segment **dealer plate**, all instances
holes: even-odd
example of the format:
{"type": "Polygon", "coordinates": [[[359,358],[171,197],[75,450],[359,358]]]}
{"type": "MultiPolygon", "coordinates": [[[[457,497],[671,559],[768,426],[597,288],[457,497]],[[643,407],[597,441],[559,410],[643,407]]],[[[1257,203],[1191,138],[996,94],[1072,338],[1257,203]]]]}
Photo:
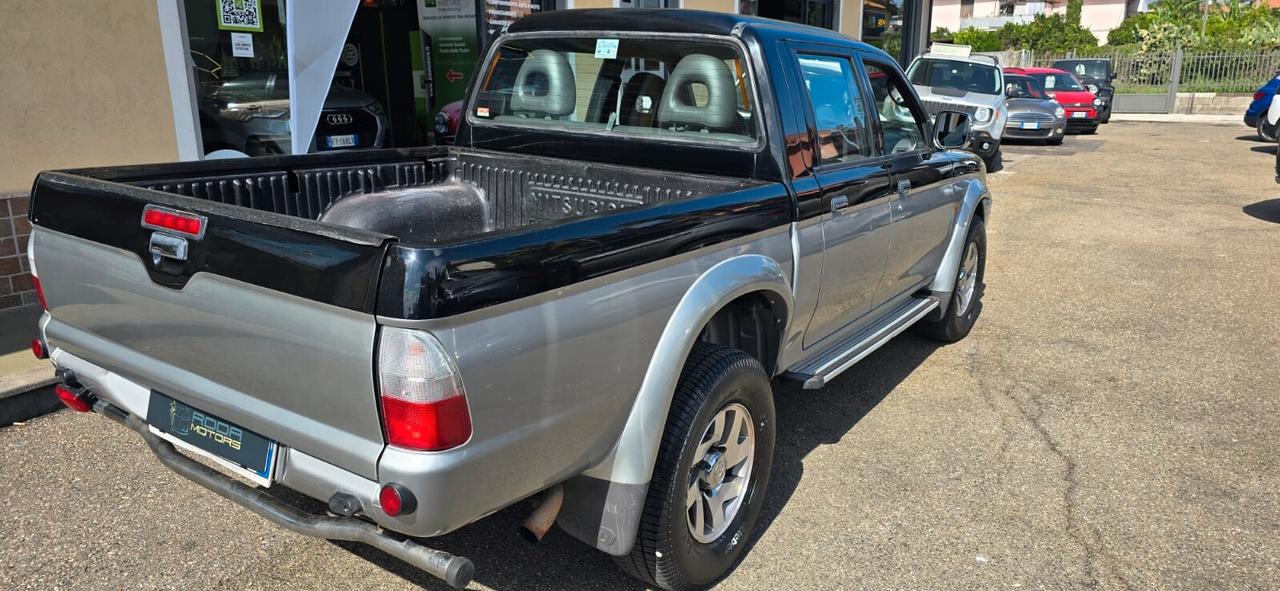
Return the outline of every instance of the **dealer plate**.
{"type": "Polygon", "coordinates": [[[154,433],[186,450],[208,457],[230,470],[260,485],[269,486],[272,481],[277,449],[276,442],[209,413],[199,410],[159,392],[152,391],[148,407],[147,422],[154,433]]]}
{"type": "Polygon", "coordinates": [[[348,134],[344,135],[326,136],[326,147],[331,148],[356,147],[358,136],[354,134],[348,134]]]}

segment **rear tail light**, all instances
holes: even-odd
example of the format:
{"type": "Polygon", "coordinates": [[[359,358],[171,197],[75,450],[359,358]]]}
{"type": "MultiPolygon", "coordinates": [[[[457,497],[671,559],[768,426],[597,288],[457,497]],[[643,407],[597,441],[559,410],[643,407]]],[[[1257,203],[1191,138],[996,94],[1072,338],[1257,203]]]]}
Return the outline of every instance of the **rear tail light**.
{"type": "Polygon", "coordinates": [[[1258,91],[1253,94],[1253,100],[1255,101],[1260,100],[1265,96],[1265,92],[1258,91]]]}
{"type": "Polygon", "coordinates": [[[389,443],[394,446],[423,451],[441,451],[459,446],[471,438],[472,428],[467,401],[459,372],[448,354],[437,340],[427,332],[390,327],[382,329],[378,358],[378,369],[384,425],[389,443]]]}
{"type": "Polygon", "coordinates": [[[32,277],[32,283],[39,303],[44,310],[47,311],[48,307],[42,287],[39,279],[33,272],[32,277]]]}
{"type": "Polygon", "coordinates": [[[38,337],[31,340],[31,349],[34,356],[38,359],[47,359],[49,355],[48,354],[47,348],[42,340],[38,337]]]}
{"type": "Polygon", "coordinates": [[[63,384],[59,383],[54,386],[54,391],[56,395],[67,407],[79,412],[87,412],[92,409],[92,405],[88,397],[79,394],[63,384]]]}

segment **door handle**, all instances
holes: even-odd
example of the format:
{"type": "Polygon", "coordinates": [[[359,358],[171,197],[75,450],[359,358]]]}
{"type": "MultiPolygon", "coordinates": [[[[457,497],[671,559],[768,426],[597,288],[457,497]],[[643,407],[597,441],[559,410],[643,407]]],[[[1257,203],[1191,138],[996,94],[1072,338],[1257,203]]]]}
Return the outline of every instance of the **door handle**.
{"type": "Polygon", "coordinates": [[[911,184],[910,180],[900,180],[897,184],[897,191],[900,196],[905,197],[911,188],[912,184],[911,184]]]}
{"type": "Polygon", "coordinates": [[[833,215],[838,215],[839,210],[843,209],[849,205],[849,200],[847,196],[840,195],[833,198],[831,202],[830,208],[833,215]]]}

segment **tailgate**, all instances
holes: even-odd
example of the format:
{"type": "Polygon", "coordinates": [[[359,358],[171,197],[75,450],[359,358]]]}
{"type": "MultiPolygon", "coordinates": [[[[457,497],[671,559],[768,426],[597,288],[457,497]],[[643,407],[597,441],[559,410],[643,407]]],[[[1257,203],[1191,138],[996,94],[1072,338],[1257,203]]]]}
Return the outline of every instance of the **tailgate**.
{"type": "Polygon", "coordinates": [[[376,328],[373,308],[380,268],[389,237],[322,225],[312,221],[64,173],[43,173],[32,194],[33,260],[51,312],[45,335],[52,345],[136,382],[234,422],[278,442],[371,479],[376,477],[376,462],[384,445],[372,371],[376,328]],[[187,261],[157,260],[148,252],[152,231],[141,226],[143,209],[148,203],[207,216],[203,238],[190,240],[187,261]]]}

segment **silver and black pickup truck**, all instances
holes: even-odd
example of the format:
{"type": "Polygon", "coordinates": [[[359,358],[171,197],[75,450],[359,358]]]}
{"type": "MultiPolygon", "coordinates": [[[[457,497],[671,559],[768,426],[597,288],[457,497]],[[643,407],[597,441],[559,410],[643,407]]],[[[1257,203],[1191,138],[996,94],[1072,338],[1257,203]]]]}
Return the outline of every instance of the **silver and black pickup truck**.
{"type": "Polygon", "coordinates": [[[981,309],[989,193],[981,160],[956,148],[968,142],[968,116],[943,110],[932,121],[902,71],[886,53],[829,31],[743,16],[682,10],[572,10],[541,13],[518,21],[490,47],[465,102],[456,145],[43,172],[33,186],[30,258],[47,308],[38,330],[62,381],[55,390],[68,406],[105,415],[138,433],[165,466],[287,529],[311,536],[364,542],[460,587],[474,576],[470,560],[428,547],[428,541],[528,497],[541,499],[524,527],[536,540],[554,523],[652,585],[667,589],[704,588],[729,572],[751,537],[769,480],[775,437],[772,381],[788,380],[817,389],[910,326],[944,342],[965,338],[981,309]]]}

